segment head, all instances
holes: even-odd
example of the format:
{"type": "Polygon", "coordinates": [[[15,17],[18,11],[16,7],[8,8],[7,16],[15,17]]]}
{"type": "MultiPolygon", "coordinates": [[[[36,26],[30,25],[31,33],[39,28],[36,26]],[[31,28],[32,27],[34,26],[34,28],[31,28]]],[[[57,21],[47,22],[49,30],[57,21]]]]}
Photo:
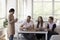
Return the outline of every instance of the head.
{"type": "Polygon", "coordinates": [[[51,24],[52,23],[54,19],[51,15],[48,20],[51,24]]]}
{"type": "Polygon", "coordinates": [[[12,7],[9,11],[10,14],[14,14],[15,11],[12,7]]]}
{"type": "Polygon", "coordinates": [[[38,18],[38,22],[43,22],[43,19],[40,15],[38,18]]]}
{"type": "Polygon", "coordinates": [[[38,26],[40,22],[42,27],[43,25],[43,19],[40,15],[38,18],[38,25],[36,26],[38,26]]]}
{"type": "Polygon", "coordinates": [[[27,21],[30,21],[31,20],[31,16],[27,16],[27,21]]]}

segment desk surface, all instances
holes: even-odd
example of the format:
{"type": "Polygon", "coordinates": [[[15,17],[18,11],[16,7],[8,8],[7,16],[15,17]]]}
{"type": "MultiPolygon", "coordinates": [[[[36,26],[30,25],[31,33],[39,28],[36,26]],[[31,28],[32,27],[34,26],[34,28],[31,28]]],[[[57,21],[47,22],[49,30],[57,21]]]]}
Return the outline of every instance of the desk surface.
{"type": "Polygon", "coordinates": [[[20,31],[17,33],[48,33],[48,31],[20,31]]]}
{"type": "Polygon", "coordinates": [[[45,34],[45,40],[47,40],[47,35],[48,31],[18,31],[18,33],[17,37],[18,35],[17,40],[19,40],[19,34],[24,33],[35,33],[33,34],[37,33],[41,34],[45,34]]]}

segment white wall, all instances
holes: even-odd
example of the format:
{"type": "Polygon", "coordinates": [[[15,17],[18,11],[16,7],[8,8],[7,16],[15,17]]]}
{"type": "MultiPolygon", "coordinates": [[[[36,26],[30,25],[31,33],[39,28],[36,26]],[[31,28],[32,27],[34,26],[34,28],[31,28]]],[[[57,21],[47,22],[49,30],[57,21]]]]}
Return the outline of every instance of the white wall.
{"type": "Polygon", "coordinates": [[[24,17],[25,19],[28,15],[32,16],[32,0],[24,0],[24,17]]]}

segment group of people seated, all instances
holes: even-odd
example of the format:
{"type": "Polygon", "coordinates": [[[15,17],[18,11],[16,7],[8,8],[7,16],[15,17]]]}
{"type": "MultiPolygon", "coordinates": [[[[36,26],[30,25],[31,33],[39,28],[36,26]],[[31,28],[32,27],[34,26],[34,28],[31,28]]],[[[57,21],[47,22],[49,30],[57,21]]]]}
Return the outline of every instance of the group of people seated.
{"type": "MultiPolygon", "coordinates": [[[[20,27],[20,30],[27,31],[35,31],[33,30],[38,31],[48,31],[48,35],[47,33],[48,37],[48,40],[50,39],[52,35],[58,34],[58,33],[54,31],[56,27],[56,24],[54,22],[54,18],[51,16],[49,17],[47,25],[45,24],[47,23],[44,23],[42,16],[39,16],[37,20],[37,23],[35,25],[31,19],[31,16],[27,16],[27,18],[22,24],[20,27]]],[[[35,34],[23,34],[24,37],[28,40],[33,40],[33,35],[35,34]]],[[[34,35],[36,36],[38,40],[43,39],[41,40],[45,40],[45,35],[43,34],[38,34],[34,35]]]]}
{"type": "MultiPolygon", "coordinates": [[[[31,20],[31,16],[27,16],[27,18],[20,26],[20,30],[25,31],[48,31],[48,35],[47,33],[48,37],[47,40],[50,40],[51,36],[54,35],[58,34],[58,33],[54,31],[56,27],[56,24],[54,22],[54,18],[51,16],[49,17],[47,25],[46,26],[46,22],[45,24],[44,21],[42,17],[43,16],[38,16],[37,21],[37,23],[35,23],[31,20]]],[[[14,20],[14,16],[13,15],[15,11],[13,8],[9,10],[9,14],[10,12],[8,19],[9,17],[8,24],[9,25],[8,28],[9,40],[13,40],[13,37],[15,33],[15,28],[14,30],[15,26],[14,27],[15,23],[16,21],[17,23],[17,19],[14,20]]],[[[34,36],[35,37],[36,35],[37,40],[41,40],[39,39],[44,40],[45,40],[45,35],[43,34],[29,34],[31,33],[23,34],[25,33],[22,34],[26,40],[35,40],[34,36]]]]}

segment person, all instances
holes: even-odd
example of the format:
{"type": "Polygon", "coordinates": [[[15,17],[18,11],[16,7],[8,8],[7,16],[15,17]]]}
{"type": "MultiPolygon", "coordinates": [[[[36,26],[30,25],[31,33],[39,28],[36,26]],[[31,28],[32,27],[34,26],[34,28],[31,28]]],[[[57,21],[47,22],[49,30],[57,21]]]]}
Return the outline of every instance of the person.
{"type": "Polygon", "coordinates": [[[47,28],[48,32],[48,40],[50,40],[51,36],[54,35],[58,34],[58,33],[54,31],[56,27],[56,24],[52,21],[54,21],[54,19],[51,15],[48,20],[47,28]]]}
{"type": "Polygon", "coordinates": [[[14,15],[13,15],[15,11],[12,7],[9,11],[10,15],[9,13],[8,22],[8,34],[9,40],[13,40],[13,39],[15,32],[15,22],[17,22],[17,18],[15,19],[14,20],[14,15]]]}
{"type": "MultiPolygon", "coordinates": [[[[35,29],[37,31],[45,31],[45,26],[46,26],[44,22],[43,23],[43,19],[40,15],[38,18],[38,19],[35,29]]],[[[44,40],[45,38],[44,39],[44,34],[36,34],[37,39],[40,40],[40,39],[44,40]]]]}
{"type": "MultiPolygon", "coordinates": [[[[31,16],[27,16],[27,20],[23,22],[21,26],[20,25],[20,30],[25,31],[33,31],[34,27],[33,21],[31,21],[31,16]]],[[[33,34],[28,33],[26,34],[21,34],[23,35],[25,39],[29,40],[33,40],[32,37],[33,39],[33,34]]]]}

